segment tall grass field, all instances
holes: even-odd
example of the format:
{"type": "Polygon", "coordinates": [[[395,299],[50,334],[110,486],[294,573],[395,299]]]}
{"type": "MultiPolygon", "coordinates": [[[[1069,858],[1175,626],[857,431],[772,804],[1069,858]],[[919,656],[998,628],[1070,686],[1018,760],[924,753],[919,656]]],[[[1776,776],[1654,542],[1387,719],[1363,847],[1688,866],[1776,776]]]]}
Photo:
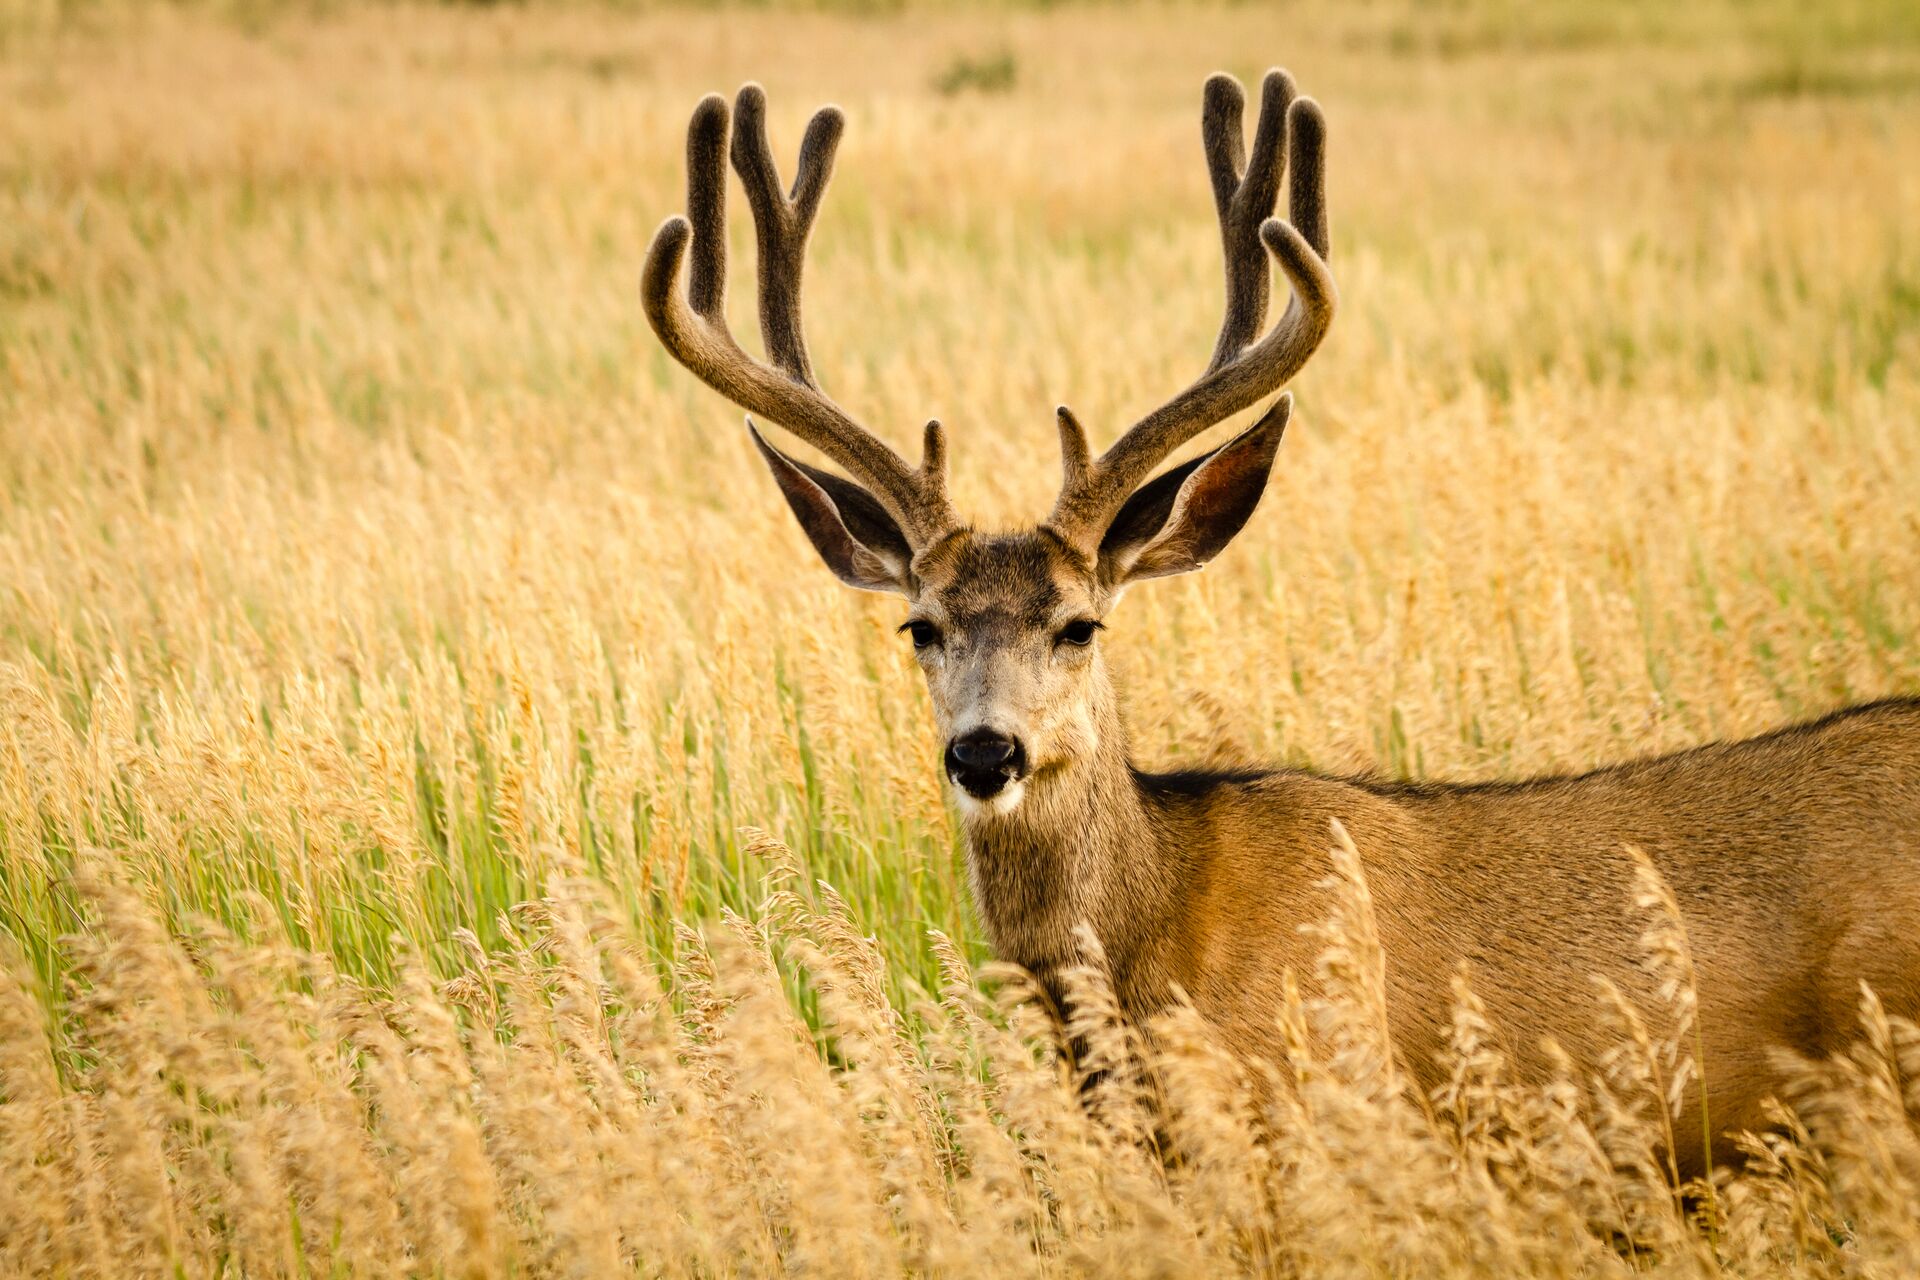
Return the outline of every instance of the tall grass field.
{"type": "MultiPolygon", "coordinates": [[[[1579,770],[1920,690],[1920,10],[1897,0],[1187,5],[679,9],[0,0],[0,1274],[30,1276],[1920,1276],[1920,1032],[1863,995],[1858,1049],[1803,1065],[1743,1164],[1681,1187],[1668,1158],[1673,1098],[1703,1069],[1671,1016],[1691,999],[1683,922],[1653,875],[1625,902],[1671,1010],[1594,1005],[1617,1035],[1604,1071],[1523,1082],[1463,974],[1439,1092],[1420,1093],[1382,1028],[1383,956],[1359,859],[1329,833],[1324,957],[1286,1009],[1287,1062],[1234,1062],[1192,1015],[1125,1026],[1096,952],[1069,985],[1082,1056],[984,945],[898,600],[839,589],[804,542],[731,409],[666,357],[642,318],[635,283],[652,229],[683,206],[685,124],[701,93],[763,81],[784,166],[815,106],[836,100],[850,119],[807,269],[812,356],[829,391],[904,450],[930,415],[950,428],[956,505],[992,526],[1041,516],[1058,484],[1053,405],[1068,402],[1101,442],[1202,370],[1220,313],[1220,248],[1198,138],[1203,77],[1284,65],[1326,106],[1337,321],[1305,375],[1272,486],[1249,528],[1207,573],[1138,587],[1108,621],[1143,766],[1255,761],[1410,778],[1490,779],[1579,770]]],[[[733,329],[752,334],[751,231],[735,197],[733,329]]]]}

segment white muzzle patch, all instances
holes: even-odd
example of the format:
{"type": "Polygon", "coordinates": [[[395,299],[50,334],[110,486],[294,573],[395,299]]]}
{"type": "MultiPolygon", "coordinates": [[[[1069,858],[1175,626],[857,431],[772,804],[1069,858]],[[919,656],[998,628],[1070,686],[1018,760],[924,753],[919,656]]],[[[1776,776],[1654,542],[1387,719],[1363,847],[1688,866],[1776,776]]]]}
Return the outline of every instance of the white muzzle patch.
{"type": "Polygon", "coordinates": [[[1006,815],[1018,807],[1024,797],[1024,780],[1015,780],[1009,782],[993,795],[985,799],[977,798],[957,784],[952,788],[962,815],[969,818],[1006,815]]]}

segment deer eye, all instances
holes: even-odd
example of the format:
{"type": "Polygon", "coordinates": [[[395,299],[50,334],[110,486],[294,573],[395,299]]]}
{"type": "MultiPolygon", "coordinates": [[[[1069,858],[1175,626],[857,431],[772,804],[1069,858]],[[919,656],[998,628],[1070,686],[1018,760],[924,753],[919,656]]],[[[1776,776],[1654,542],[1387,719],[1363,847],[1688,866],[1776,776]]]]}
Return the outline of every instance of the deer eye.
{"type": "Polygon", "coordinates": [[[922,650],[938,645],[941,639],[939,629],[931,623],[923,620],[914,620],[904,624],[899,630],[909,632],[916,650],[922,650]]]}
{"type": "Polygon", "coordinates": [[[1067,624],[1057,633],[1056,643],[1079,647],[1083,647],[1091,643],[1096,631],[1102,628],[1102,624],[1097,621],[1089,619],[1081,619],[1067,624]]]}

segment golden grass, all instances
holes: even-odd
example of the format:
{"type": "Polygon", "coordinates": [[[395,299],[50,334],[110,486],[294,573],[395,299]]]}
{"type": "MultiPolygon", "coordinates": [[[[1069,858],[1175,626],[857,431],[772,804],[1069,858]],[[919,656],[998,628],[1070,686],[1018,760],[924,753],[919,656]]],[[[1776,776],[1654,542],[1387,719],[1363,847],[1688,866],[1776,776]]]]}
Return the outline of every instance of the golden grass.
{"type": "MultiPolygon", "coordinates": [[[[647,235],[680,201],[680,138],[698,93],[762,78],[783,157],[817,101],[840,100],[851,120],[808,273],[814,359],[832,391],[897,442],[934,414],[952,427],[962,508],[1008,522],[1040,513],[1056,476],[1050,406],[1064,399],[1101,435],[1193,375],[1209,351],[1220,269],[1195,127],[1203,74],[1285,62],[1327,106],[1340,319],[1306,376],[1271,495],[1233,550],[1204,574],[1135,591],[1112,622],[1141,754],[1153,763],[1256,756],[1338,770],[1477,777],[1597,765],[1920,686],[1920,25],[1898,5],[1778,6],[1170,9],[851,16],[385,8],[300,12],[0,7],[0,779],[0,1266],[17,1273],[1080,1273],[1892,1275],[1920,1270],[1920,1034],[1866,1006],[1857,1057],[1809,1071],[1786,1131],[1711,1196],[1676,1197],[1658,1152],[1669,1104],[1694,1071],[1686,1042],[1654,1043],[1629,1008],[1609,1078],[1520,1088],[1463,978],[1448,1089],[1412,1099],[1378,1024],[1363,877],[1332,848],[1352,905],[1329,925],[1325,1003],[1287,1010],[1298,1052],[1262,1094],[1177,1016],[1151,1045],[1108,1023],[1096,964],[1078,1012],[1109,1068],[1082,1109],[1035,1014],[986,1004],[969,976],[983,960],[897,604],[839,590],[813,562],[728,410],[658,352],[633,294],[647,235]]],[[[1648,882],[1649,961],[1685,1003],[1684,943],[1648,882]]],[[[735,329],[751,331],[751,290],[735,280],[735,329]]]]}

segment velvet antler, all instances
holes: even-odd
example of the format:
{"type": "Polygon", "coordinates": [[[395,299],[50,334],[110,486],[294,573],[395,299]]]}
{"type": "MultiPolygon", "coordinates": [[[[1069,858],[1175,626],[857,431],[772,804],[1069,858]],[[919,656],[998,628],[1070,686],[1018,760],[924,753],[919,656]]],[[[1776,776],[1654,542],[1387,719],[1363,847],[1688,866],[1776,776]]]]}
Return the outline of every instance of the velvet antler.
{"type": "Polygon", "coordinates": [[[745,191],[757,233],[760,327],[771,366],[747,354],[731,335],[725,319],[727,102],[716,94],[701,100],[689,125],[687,215],[669,217],[656,232],[643,271],[641,290],[647,318],[670,354],[712,388],[819,449],[873,493],[914,548],[926,546],[957,523],[945,493],[944,438],[937,423],[927,424],[923,464],[915,469],[823,393],[811,366],[802,331],[801,284],[806,244],[827,183],[845,118],[831,105],[817,112],[806,131],[791,194],[783,192],[765,133],[765,92],[749,83],[738,94],[732,122],[731,158],[745,191]],[[690,258],[686,293],[677,288],[682,258],[690,258]]]}
{"type": "Polygon", "coordinates": [[[1283,386],[1304,365],[1327,332],[1336,306],[1336,289],[1327,265],[1328,231],[1323,181],[1325,121],[1317,102],[1296,95],[1291,77],[1277,68],[1266,74],[1251,156],[1243,160],[1242,125],[1244,93],[1237,79],[1219,73],[1206,84],[1202,122],[1203,143],[1221,229],[1226,283],[1225,310],[1213,356],[1198,380],[1127,430],[1102,456],[1093,460],[1083,428],[1064,406],[1058,414],[1064,461],[1064,485],[1048,523],[1071,544],[1091,553],[1124,503],[1168,455],[1201,432],[1283,386]],[[1293,288],[1285,313],[1264,337],[1258,337],[1268,309],[1270,251],[1293,288]],[[1272,217],[1283,173],[1288,177],[1290,223],[1272,217]]]}

